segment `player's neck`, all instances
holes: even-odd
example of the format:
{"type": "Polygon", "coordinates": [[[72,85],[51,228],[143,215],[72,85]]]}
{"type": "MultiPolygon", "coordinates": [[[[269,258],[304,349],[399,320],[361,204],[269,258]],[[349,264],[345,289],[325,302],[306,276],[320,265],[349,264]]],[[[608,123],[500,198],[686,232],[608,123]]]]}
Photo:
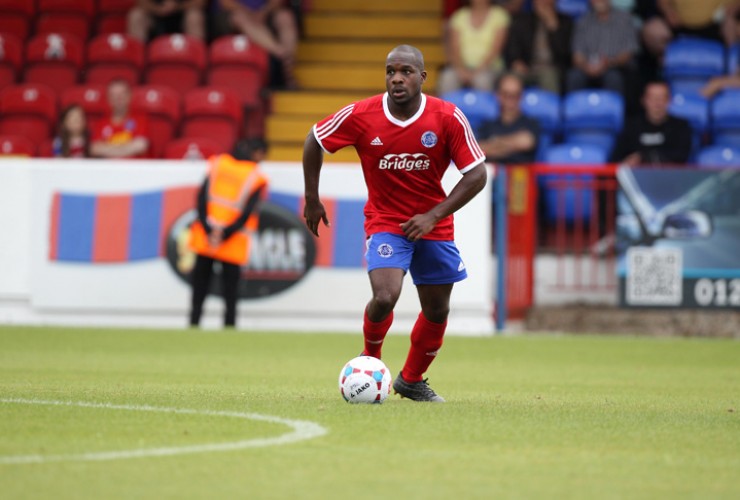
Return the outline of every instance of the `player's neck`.
{"type": "Polygon", "coordinates": [[[419,94],[407,102],[402,104],[399,104],[388,98],[388,110],[394,118],[403,121],[407,120],[414,116],[419,111],[421,104],[421,95],[419,94]]]}

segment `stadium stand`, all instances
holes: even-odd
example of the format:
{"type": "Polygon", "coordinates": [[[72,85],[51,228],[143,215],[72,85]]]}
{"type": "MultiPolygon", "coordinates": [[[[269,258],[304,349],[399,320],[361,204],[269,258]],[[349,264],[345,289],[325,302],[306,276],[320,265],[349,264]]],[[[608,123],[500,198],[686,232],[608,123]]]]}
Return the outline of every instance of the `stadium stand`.
{"type": "Polygon", "coordinates": [[[137,0],[99,0],[96,21],[95,20],[96,34],[125,33],[127,29],[127,18],[128,12],[135,4],[137,0]]]}
{"type": "Polygon", "coordinates": [[[726,70],[727,74],[737,74],[738,70],[740,66],[740,42],[733,44],[726,49],[726,70]]]}
{"type": "Polygon", "coordinates": [[[540,125],[540,134],[538,138],[538,146],[537,157],[540,161],[544,159],[544,152],[553,144],[557,141],[561,128],[561,100],[559,95],[553,92],[536,88],[526,88],[521,100],[521,105],[522,113],[536,119],[540,125]]]}
{"type": "Polygon", "coordinates": [[[705,141],[704,138],[709,129],[709,103],[707,99],[697,94],[674,94],[669,105],[669,113],[674,116],[686,119],[691,125],[693,131],[692,148],[691,158],[694,158],[696,154],[705,141]]]}
{"type": "Polygon", "coordinates": [[[740,148],[717,145],[710,145],[700,150],[697,156],[697,165],[702,168],[740,168],[740,148]]]}
{"type": "Polygon", "coordinates": [[[581,144],[592,144],[603,148],[607,153],[611,151],[624,122],[624,100],[621,95],[613,91],[592,89],[575,91],[565,94],[563,101],[563,127],[564,141],[581,144]]]}
{"type": "Polygon", "coordinates": [[[167,86],[159,85],[143,85],[134,88],[132,92],[131,109],[132,113],[146,115],[148,120],[148,133],[151,144],[150,149],[152,157],[157,158],[163,155],[165,147],[177,134],[181,116],[181,98],[178,92],[167,86]]]}
{"type": "Polygon", "coordinates": [[[105,86],[97,84],[82,84],[64,89],[59,95],[60,109],[64,109],[74,104],[80,105],[84,110],[89,123],[93,122],[100,119],[109,114],[110,110],[106,97],[106,91],[105,86]]]}
{"type": "Polygon", "coordinates": [[[143,69],[145,53],[144,45],[140,41],[123,34],[104,34],[95,37],[87,43],[87,59],[84,79],[86,83],[96,83],[107,85],[112,79],[123,79],[129,82],[131,86],[136,86],[140,81],[140,76],[143,69]]]}
{"type": "Polygon", "coordinates": [[[587,12],[590,9],[589,0],[556,0],[556,10],[562,13],[573,17],[577,17],[587,12]]]}
{"type": "Polygon", "coordinates": [[[683,37],[670,42],[665,51],[663,66],[664,76],[669,82],[674,93],[689,93],[696,92],[709,78],[725,74],[725,50],[723,45],[719,42],[711,40],[691,37],[683,37]]]}
{"type": "Polygon", "coordinates": [[[12,34],[8,33],[0,33],[0,89],[16,83],[23,68],[23,44],[19,38],[12,34]]]}
{"type": "Polygon", "coordinates": [[[25,137],[18,135],[12,135],[9,134],[5,135],[0,135],[0,156],[34,156],[36,152],[34,145],[30,140],[25,137]]]}
{"type": "Polygon", "coordinates": [[[165,148],[164,155],[164,159],[204,159],[216,154],[229,151],[223,149],[220,144],[208,138],[196,137],[187,137],[173,140],[168,143],[165,148]]]}
{"type": "Polygon", "coordinates": [[[91,27],[95,12],[95,0],[38,0],[39,13],[36,20],[35,29],[36,35],[52,33],[63,33],[77,36],[84,42],[90,37],[91,27]]]}
{"type": "Polygon", "coordinates": [[[0,32],[12,34],[22,41],[26,40],[31,32],[33,20],[36,14],[36,2],[31,1],[7,0],[0,0],[0,32]]]}
{"type": "Polygon", "coordinates": [[[440,96],[443,100],[453,103],[464,113],[467,118],[473,131],[477,132],[482,123],[496,119],[499,114],[499,105],[495,95],[491,92],[473,89],[461,89],[450,92],[448,92],[440,96]]]}
{"type": "Polygon", "coordinates": [[[219,144],[220,151],[232,151],[235,142],[240,135],[243,115],[238,95],[231,89],[205,86],[193,89],[186,94],[184,100],[184,113],[181,125],[181,137],[197,137],[208,138],[219,144]]]}
{"type": "Polygon", "coordinates": [[[740,89],[729,89],[722,92],[712,99],[710,106],[711,135],[713,144],[736,147],[740,147],[740,89]]]}
{"type": "Polygon", "coordinates": [[[52,33],[38,35],[30,39],[26,45],[26,62],[23,81],[27,83],[39,83],[46,84],[56,92],[59,93],[66,88],[76,85],[79,80],[80,71],[83,65],[83,45],[76,36],[63,33],[52,33]]]}
{"type": "Polygon", "coordinates": [[[56,95],[52,89],[42,84],[19,84],[7,87],[0,92],[0,134],[7,134],[20,135],[27,138],[35,144],[39,144],[50,138],[53,127],[56,121],[57,111],[56,95]]]}
{"type": "Polygon", "coordinates": [[[182,95],[202,84],[202,76],[206,66],[207,49],[203,41],[183,34],[173,34],[158,37],[150,42],[147,46],[147,62],[144,74],[144,80],[146,84],[166,85],[171,87],[182,95]]]}
{"type": "Polygon", "coordinates": [[[209,49],[209,65],[206,77],[207,85],[229,87],[238,93],[243,106],[250,108],[258,106],[262,98],[261,91],[268,83],[269,69],[269,58],[267,52],[259,46],[249,42],[244,35],[229,35],[220,37],[212,42],[209,49]]]}

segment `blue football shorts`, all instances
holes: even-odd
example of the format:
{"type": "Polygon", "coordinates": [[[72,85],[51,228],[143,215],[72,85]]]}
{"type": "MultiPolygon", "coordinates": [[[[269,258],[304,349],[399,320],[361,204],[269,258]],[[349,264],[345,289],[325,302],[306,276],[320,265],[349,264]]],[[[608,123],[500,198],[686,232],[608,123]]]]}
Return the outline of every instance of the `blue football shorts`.
{"type": "Polygon", "coordinates": [[[403,269],[404,273],[410,271],[414,285],[450,284],[461,281],[467,277],[467,273],[458,249],[453,241],[424,240],[410,241],[406,236],[385,232],[381,232],[371,235],[366,241],[366,250],[365,257],[368,268],[368,272],[378,268],[398,268],[403,269]]]}

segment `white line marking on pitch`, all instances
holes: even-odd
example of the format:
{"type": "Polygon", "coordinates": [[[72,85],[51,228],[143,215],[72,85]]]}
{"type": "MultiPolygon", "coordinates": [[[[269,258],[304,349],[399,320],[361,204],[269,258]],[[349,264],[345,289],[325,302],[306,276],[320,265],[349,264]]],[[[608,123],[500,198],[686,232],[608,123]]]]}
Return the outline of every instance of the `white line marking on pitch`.
{"type": "Polygon", "coordinates": [[[259,438],[221,443],[208,443],[196,445],[95,452],[75,454],[47,455],[20,455],[0,456],[0,464],[35,464],[68,461],[100,461],[149,457],[157,457],[210,452],[219,452],[280,445],[316,438],[327,434],[328,430],[314,422],[289,419],[255,413],[247,413],[232,411],[219,411],[161,407],[142,405],[118,405],[107,403],[79,402],[13,398],[0,398],[0,403],[55,406],[71,406],[88,408],[181,414],[200,415],[236,418],[282,424],[292,428],[292,432],[269,438],[259,438]]]}

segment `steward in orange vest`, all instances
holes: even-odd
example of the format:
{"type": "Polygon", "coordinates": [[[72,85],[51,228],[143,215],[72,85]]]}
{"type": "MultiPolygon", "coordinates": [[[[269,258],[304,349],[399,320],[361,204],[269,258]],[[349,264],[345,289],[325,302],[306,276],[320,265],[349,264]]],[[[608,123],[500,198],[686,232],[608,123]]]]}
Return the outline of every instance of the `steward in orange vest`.
{"type": "Polygon", "coordinates": [[[204,302],[209,290],[215,261],[220,262],[221,290],[225,303],[224,326],[235,327],[237,295],[242,266],[248,262],[250,250],[251,236],[258,228],[257,203],[267,192],[267,180],[254,162],[236,160],[229,155],[224,154],[208,158],[209,172],[198,194],[198,218],[193,224],[190,231],[189,246],[197,255],[191,278],[192,290],[190,325],[198,327],[204,302]]]}

